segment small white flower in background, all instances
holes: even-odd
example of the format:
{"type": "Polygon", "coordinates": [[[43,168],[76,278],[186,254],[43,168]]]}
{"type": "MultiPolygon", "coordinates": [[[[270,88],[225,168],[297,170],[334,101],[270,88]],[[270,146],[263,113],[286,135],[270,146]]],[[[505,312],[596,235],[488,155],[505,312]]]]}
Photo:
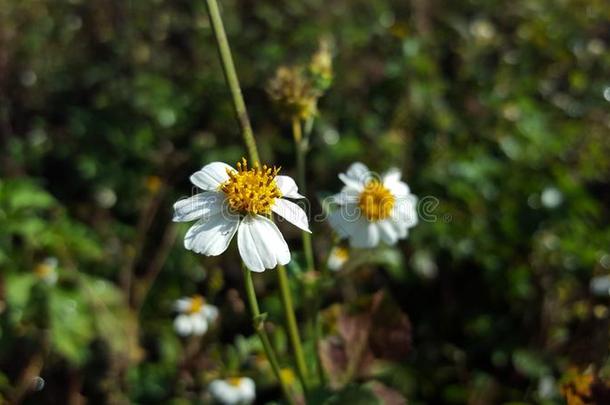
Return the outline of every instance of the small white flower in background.
{"type": "Polygon", "coordinates": [[[251,404],[255,398],[255,383],[251,378],[245,377],[235,377],[222,380],[215,380],[211,382],[208,389],[215,401],[224,405],[232,405],[241,404],[239,405],[251,404]]]}
{"type": "Polygon", "coordinates": [[[328,258],[327,264],[329,269],[336,271],[342,268],[344,264],[348,261],[349,257],[349,250],[345,247],[337,246],[332,248],[328,258]]]}
{"type": "Polygon", "coordinates": [[[340,193],[336,194],[333,199],[340,207],[330,214],[330,224],[341,238],[349,238],[350,245],[355,248],[371,248],[376,246],[381,242],[391,245],[408,236],[408,229],[416,225],[418,221],[416,209],[417,199],[410,191],[408,185],[400,180],[402,175],[398,169],[391,169],[379,178],[375,177],[364,164],[358,162],[351,165],[347,172],[338,175],[345,185],[340,193]]]}
{"type": "Polygon", "coordinates": [[[289,262],[291,258],[290,250],[278,228],[268,216],[273,212],[305,231],[310,232],[306,213],[298,205],[283,198],[301,199],[305,197],[298,193],[298,189],[294,180],[287,176],[277,175],[279,169],[265,166],[248,168],[246,160],[242,159],[237,165],[237,170],[222,162],[214,162],[207,165],[190,177],[191,182],[204,191],[189,198],[181,200],[174,204],[174,222],[184,222],[198,220],[188,231],[185,237],[184,244],[187,249],[209,256],[217,256],[225,251],[236,232],[237,235],[238,250],[246,266],[252,271],[261,272],[289,262]]]}
{"type": "Polygon", "coordinates": [[[593,277],[590,281],[590,290],[594,295],[605,297],[610,296],[610,275],[601,275],[593,277]]]}
{"type": "Polygon", "coordinates": [[[554,187],[547,187],[542,191],[541,196],[541,201],[543,205],[547,208],[555,208],[559,206],[563,201],[563,195],[560,190],[554,187]]]}
{"type": "Polygon", "coordinates": [[[195,295],[191,297],[178,299],[175,303],[175,310],[179,312],[174,321],[174,328],[180,336],[188,336],[193,335],[200,336],[206,333],[209,327],[209,324],[214,322],[218,316],[218,309],[213,305],[206,303],[203,297],[199,295],[195,295]]]}
{"type": "Polygon", "coordinates": [[[58,262],[57,258],[53,257],[48,257],[43,261],[36,266],[34,270],[35,276],[40,280],[50,285],[54,285],[58,279],[57,266],[58,268],[58,262]]]}

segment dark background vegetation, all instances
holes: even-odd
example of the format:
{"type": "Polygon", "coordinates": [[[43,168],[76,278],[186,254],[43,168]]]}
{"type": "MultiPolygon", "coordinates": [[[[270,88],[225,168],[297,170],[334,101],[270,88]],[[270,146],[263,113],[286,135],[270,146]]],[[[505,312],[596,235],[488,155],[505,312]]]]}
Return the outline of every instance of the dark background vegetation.
{"type": "MultiPolygon", "coordinates": [[[[610,5],[606,0],[424,1],[357,0],[261,1],[222,1],[223,15],[263,160],[283,167],[283,173],[295,175],[291,130],[275,113],[265,93],[265,83],[279,65],[306,62],[322,36],[333,40],[335,81],[320,103],[308,161],[308,194],[315,214],[321,208],[316,199],[340,188],[336,174],[358,159],[377,172],[398,165],[415,195],[437,197],[436,220],[422,221],[401,244],[341,279],[323,302],[324,308],[350,303],[382,289],[411,320],[412,336],[381,369],[374,377],[416,404],[563,403],[557,387],[567,369],[592,365],[603,371],[608,359],[608,295],[592,295],[589,280],[610,273],[610,5]]],[[[257,379],[259,403],[281,398],[269,371],[257,366],[260,352],[244,307],[239,261],[235,251],[217,258],[203,258],[181,248],[185,227],[171,224],[172,202],[191,193],[188,175],[215,159],[232,163],[245,155],[202,1],[0,0],[0,401],[19,398],[29,403],[76,403],[85,397],[92,403],[205,403],[204,386],[212,377],[239,371],[257,379]],[[198,292],[221,307],[220,325],[200,342],[181,341],[172,329],[172,300],[198,292]],[[32,270],[48,256],[59,258],[59,282],[51,287],[38,284],[32,270]],[[29,380],[38,374],[46,381],[43,389],[32,393],[29,380]]],[[[272,274],[255,278],[272,323],[282,320],[272,274]]],[[[325,222],[312,224],[317,257],[323,261],[332,238],[325,222]]],[[[291,268],[300,318],[306,317],[298,254],[291,268]]],[[[301,249],[297,231],[284,226],[290,247],[301,249]]],[[[283,354],[286,350],[285,337],[278,327],[275,339],[283,354]]]]}

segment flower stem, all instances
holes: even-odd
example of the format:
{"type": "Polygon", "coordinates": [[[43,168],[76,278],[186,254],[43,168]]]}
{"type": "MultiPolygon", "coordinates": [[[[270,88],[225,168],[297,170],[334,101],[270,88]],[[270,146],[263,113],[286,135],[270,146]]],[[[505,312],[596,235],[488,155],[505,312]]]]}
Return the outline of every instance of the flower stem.
{"type": "Polygon", "coordinates": [[[236,114],[248,152],[251,161],[256,165],[260,162],[255,139],[250,122],[240,86],[229,45],[222,20],[216,0],[206,0],[207,7],[211,25],[215,36],[224,74],[231,92],[234,107],[236,114]]]}
{"type": "MultiPolygon", "coordinates": [[[[300,192],[302,193],[306,193],[305,168],[305,158],[307,151],[307,139],[302,137],[302,129],[300,119],[296,117],[292,119],[292,129],[296,152],[297,168],[297,181],[300,192]]],[[[302,242],[306,261],[307,271],[314,271],[315,269],[314,259],[311,238],[311,234],[304,231],[302,233],[302,242]]]]}
{"type": "Polygon", "coordinates": [[[289,337],[291,342],[296,362],[298,375],[305,392],[307,392],[307,377],[308,373],[297,324],[293,306],[292,299],[285,267],[283,265],[279,265],[277,271],[278,279],[282,302],[284,309],[289,337]]]}
{"type": "Polygon", "coordinates": [[[281,376],[281,370],[276,356],[267,333],[264,326],[264,316],[261,315],[255,291],[251,272],[242,263],[242,268],[244,279],[244,283],[255,329],[261,340],[267,358],[278,381],[285,397],[290,404],[294,405],[295,402],[290,393],[290,391],[284,380],[281,376]]]}

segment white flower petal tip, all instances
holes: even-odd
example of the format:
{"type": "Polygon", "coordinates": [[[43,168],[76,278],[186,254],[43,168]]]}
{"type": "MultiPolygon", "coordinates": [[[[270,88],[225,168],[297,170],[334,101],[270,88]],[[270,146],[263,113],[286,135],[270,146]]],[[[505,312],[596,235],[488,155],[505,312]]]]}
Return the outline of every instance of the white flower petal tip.
{"type": "Polygon", "coordinates": [[[278,175],[275,179],[277,185],[283,197],[295,199],[301,199],[306,197],[298,193],[298,187],[295,181],[291,177],[283,175],[278,175]]]}
{"type": "Polygon", "coordinates": [[[301,207],[294,203],[290,201],[282,199],[276,199],[274,206],[272,207],[272,211],[278,215],[304,231],[311,233],[311,231],[309,228],[307,215],[301,207]]]}
{"type": "Polygon", "coordinates": [[[244,218],[239,227],[238,232],[238,249],[241,257],[248,269],[255,272],[262,272],[268,269],[272,269],[279,265],[285,265],[290,261],[291,257],[288,246],[282,235],[277,227],[271,220],[259,215],[249,215],[244,218]]]}
{"type": "Polygon", "coordinates": [[[395,168],[391,169],[378,179],[373,176],[362,163],[353,163],[347,172],[338,175],[346,185],[341,192],[333,197],[333,201],[340,206],[332,212],[329,218],[330,225],[341,238],[348,238],[351,248],[373,248],[382,243],[389,245],[395,244],[398,240],[407,238],[409,229],[417,224],[417,197],[410,193],[408,185],[401,180],[401,172],[395,168]]]}
{"type": "Polygon", "coordinates": [[[176,202],[173,207],[174,211],[173,222],[189,222],[207,216],[211,216],[221,211],[224,197],[221,193],[215,192],[202,192],[191,197],[182,199],[176,202]]]}
{"type": "Polygon", "coordinates": [[[206,165],[200,170],[190,176],[190,181],[196,186],[203,190],[210,191],[217,190],[221,184],[228,180],[229,178],[227,171],[235,171],[235,169],[223,162],[213,162],[206,165]]]}
{"type": "Polygon", "coordinates": [[[351,165],[345,173],[340,173],[338,176],[339,178],[346,186],[361,190],[367,182],[371,179],[372,175],[367,166],[360,162],[356,162],[351,165]]]}

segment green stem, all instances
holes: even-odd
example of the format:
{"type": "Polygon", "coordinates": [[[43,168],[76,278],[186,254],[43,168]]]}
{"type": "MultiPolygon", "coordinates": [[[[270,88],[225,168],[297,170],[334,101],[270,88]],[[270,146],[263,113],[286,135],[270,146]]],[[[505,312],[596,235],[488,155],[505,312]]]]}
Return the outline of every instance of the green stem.
{"type": "Polygon", "coordinates": [[[285,381],[282,379],[280,366],[264,326],[264,317],[261,315],[255,291],[251,272],[242,263],[242,268],[244,279],[244,283],[255,329],[263,345],[264,350],[274,373],[279,383],[283,393],[288,402],[293,405],[295,404],[295,402],[285,381]]]}
{"type": "Polygon", "coordinates": [[[248,152],[251,162],[257,164],[260,162],[256,143],[241,90],[225,30],[216,0],[206,0],[210,21],[216,40],[224,74],[231,92],[234,107],[236,114],[248,152]]]}
{"type": "MultiPolygon", "coordinates": [[[[300,120],[295,117],[292,121],[292,129],[296,152],[297,168],[297,183],[299,190],[303,195],[306,191],[305,170],[305,159],[307,151],[307,141],[302,135],[302,129],[300,120]]],[[[310,233],[303,231],[302,234],[302,242],[306,261],[307,271],[314,271],[315,269],[313,251],[310,233]]]]}
{"type": "MultiPolygon", "coordinates": [[[[299,119],[295,117],[292,121],[292,129],[295,145],[297,165],[297,179],[299,190],[304,194],[306,189],[305,161],[308,145],[309,136],[313,122],[312,117],[308,122],[305,137],[303,137],[301,123],[299,119]]],[[[314,336],[314,347],[316,362],[320,383],[323,383],[325,379],[323,373],[321,361],[318,354],[319,338],[320,337],[319,328],[318,310],[319,308],[318,299],[316,296],[313,307],[313,312],[307,311],[308,325],[308,332],[314,336]]],[[[315,272],[315,265],[311,237],[310,233],[303,231],[301,234],[303,247],[306,263],[306,270],[309,272],[315,272]]]]}
{"type": "Polygon", "coordinates": [[[277,272],[280,292],[286,320],[288,332],[296,362],[298,375],[305,392],[307,392],[307,368],[301,342],[298,328],[294,311],[292,299],[285,267],[282,265],[278,265],[277,272]]]}

